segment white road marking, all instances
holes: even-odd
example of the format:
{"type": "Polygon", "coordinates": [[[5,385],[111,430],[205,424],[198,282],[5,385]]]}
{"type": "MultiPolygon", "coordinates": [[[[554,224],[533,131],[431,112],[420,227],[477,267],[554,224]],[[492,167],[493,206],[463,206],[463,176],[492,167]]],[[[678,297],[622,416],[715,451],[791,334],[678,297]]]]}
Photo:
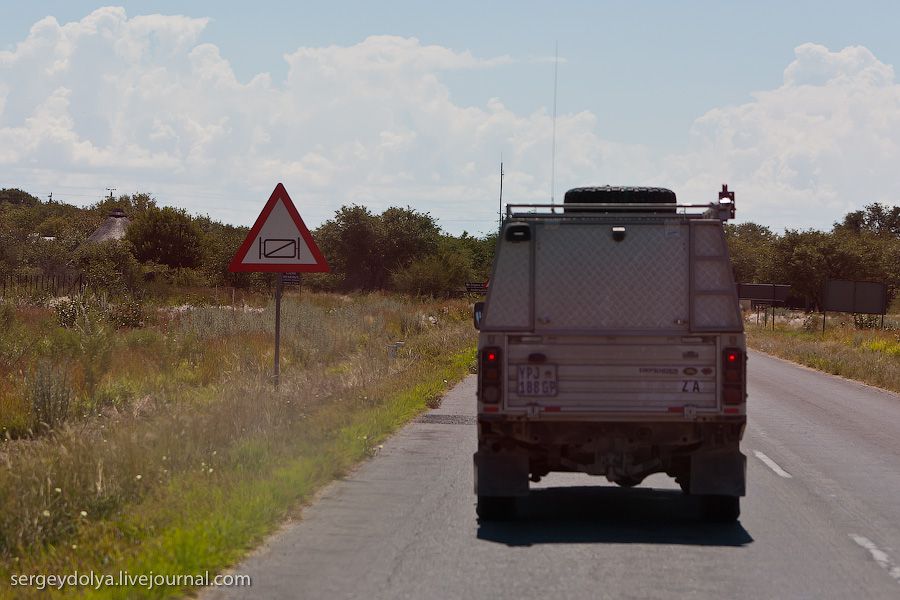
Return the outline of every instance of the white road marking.
{"type": "Polygon", "coordinates": [[[759,459],[778,475],[784,478],[792,478],[792,475],[786,471],[773,460],[761,451],[756,451],[755,449],[754,453],[759,459]]]}
{"type": "Polygon", "coordinates": [[[887,554],[881,550],[870,540],[866,537],[850,533],[850,537],[860,546],[868,551],[877,564],[887,571],[889,575],[900,584],[900,567],[894,565],[887,554]]]}

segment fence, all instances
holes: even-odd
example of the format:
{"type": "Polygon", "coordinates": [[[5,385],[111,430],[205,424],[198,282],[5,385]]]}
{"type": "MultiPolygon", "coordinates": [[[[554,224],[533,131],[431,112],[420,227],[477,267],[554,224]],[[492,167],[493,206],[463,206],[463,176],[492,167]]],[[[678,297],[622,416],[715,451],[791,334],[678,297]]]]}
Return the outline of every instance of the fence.
{"type": "Polygon", "coordinates": [[[0,297],[4,298],[45,294],[56,296],[69,296],[84,293],[86,286],[83,274],[65,274],[61,275],[0,275],[0,297]]]}

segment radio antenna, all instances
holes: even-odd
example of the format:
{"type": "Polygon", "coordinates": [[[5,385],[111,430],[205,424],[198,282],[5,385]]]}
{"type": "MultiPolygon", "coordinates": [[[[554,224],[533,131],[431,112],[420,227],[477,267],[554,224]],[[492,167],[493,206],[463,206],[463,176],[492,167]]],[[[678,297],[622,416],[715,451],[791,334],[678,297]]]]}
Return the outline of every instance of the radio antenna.
{"type": "Polygon", "coordinates": [[[552,135],[552,149],[551,172],[551,211],[555,212],[555,166],[556,142],[557,99],[558,67],[558,40],[555,45],[554,89],[553,98],[553,112],[552,135]]]}
{"type": "Polygon", "coordinates": [[[501,152],[500,171],[500,177],[499,200],[498,223],[498,231],[502,228],[503,206],[502,200],[503,186],[503,179],[504,175],[503,166],[502,154],[501,152]]]}

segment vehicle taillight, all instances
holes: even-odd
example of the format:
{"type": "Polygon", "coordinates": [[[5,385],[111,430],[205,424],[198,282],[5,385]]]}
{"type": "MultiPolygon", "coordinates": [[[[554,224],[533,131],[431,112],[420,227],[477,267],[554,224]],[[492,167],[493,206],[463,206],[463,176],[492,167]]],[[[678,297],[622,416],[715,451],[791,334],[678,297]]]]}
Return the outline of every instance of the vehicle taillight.
{"type": "Polygon", "coordinates": [[[494,404],[498,403],[501,397],[502,383],[501,352],[499,348],[493,347],[488,347],[481,350],[480,375],[480,385],[479,396],[482,402],[488,404],[494,404]]]}
{"type": "Polygon", "coordinates": [[[745,381],[744,372],[745,357],[742,350],[735,348],[726,348],[723,352],[722,358],[723,388],[723,402],[727,405],[739,405],[745,403],[745,392],[744,385],[745,381]]]}

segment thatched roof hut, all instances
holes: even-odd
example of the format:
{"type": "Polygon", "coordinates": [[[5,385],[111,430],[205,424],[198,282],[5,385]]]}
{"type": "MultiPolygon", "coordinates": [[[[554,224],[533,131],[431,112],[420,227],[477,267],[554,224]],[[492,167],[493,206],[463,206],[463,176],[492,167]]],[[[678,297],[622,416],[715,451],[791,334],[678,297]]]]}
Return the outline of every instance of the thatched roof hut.
{"type": "Polygon", "coordinates": [[[102,224],[87,238],[86,243],[94,242],[99,244],[99,242],[120,240],[124,238],[128,227],[131,221],[125,214],[122,209],[114,209],[109,214],[102,224]]]}

